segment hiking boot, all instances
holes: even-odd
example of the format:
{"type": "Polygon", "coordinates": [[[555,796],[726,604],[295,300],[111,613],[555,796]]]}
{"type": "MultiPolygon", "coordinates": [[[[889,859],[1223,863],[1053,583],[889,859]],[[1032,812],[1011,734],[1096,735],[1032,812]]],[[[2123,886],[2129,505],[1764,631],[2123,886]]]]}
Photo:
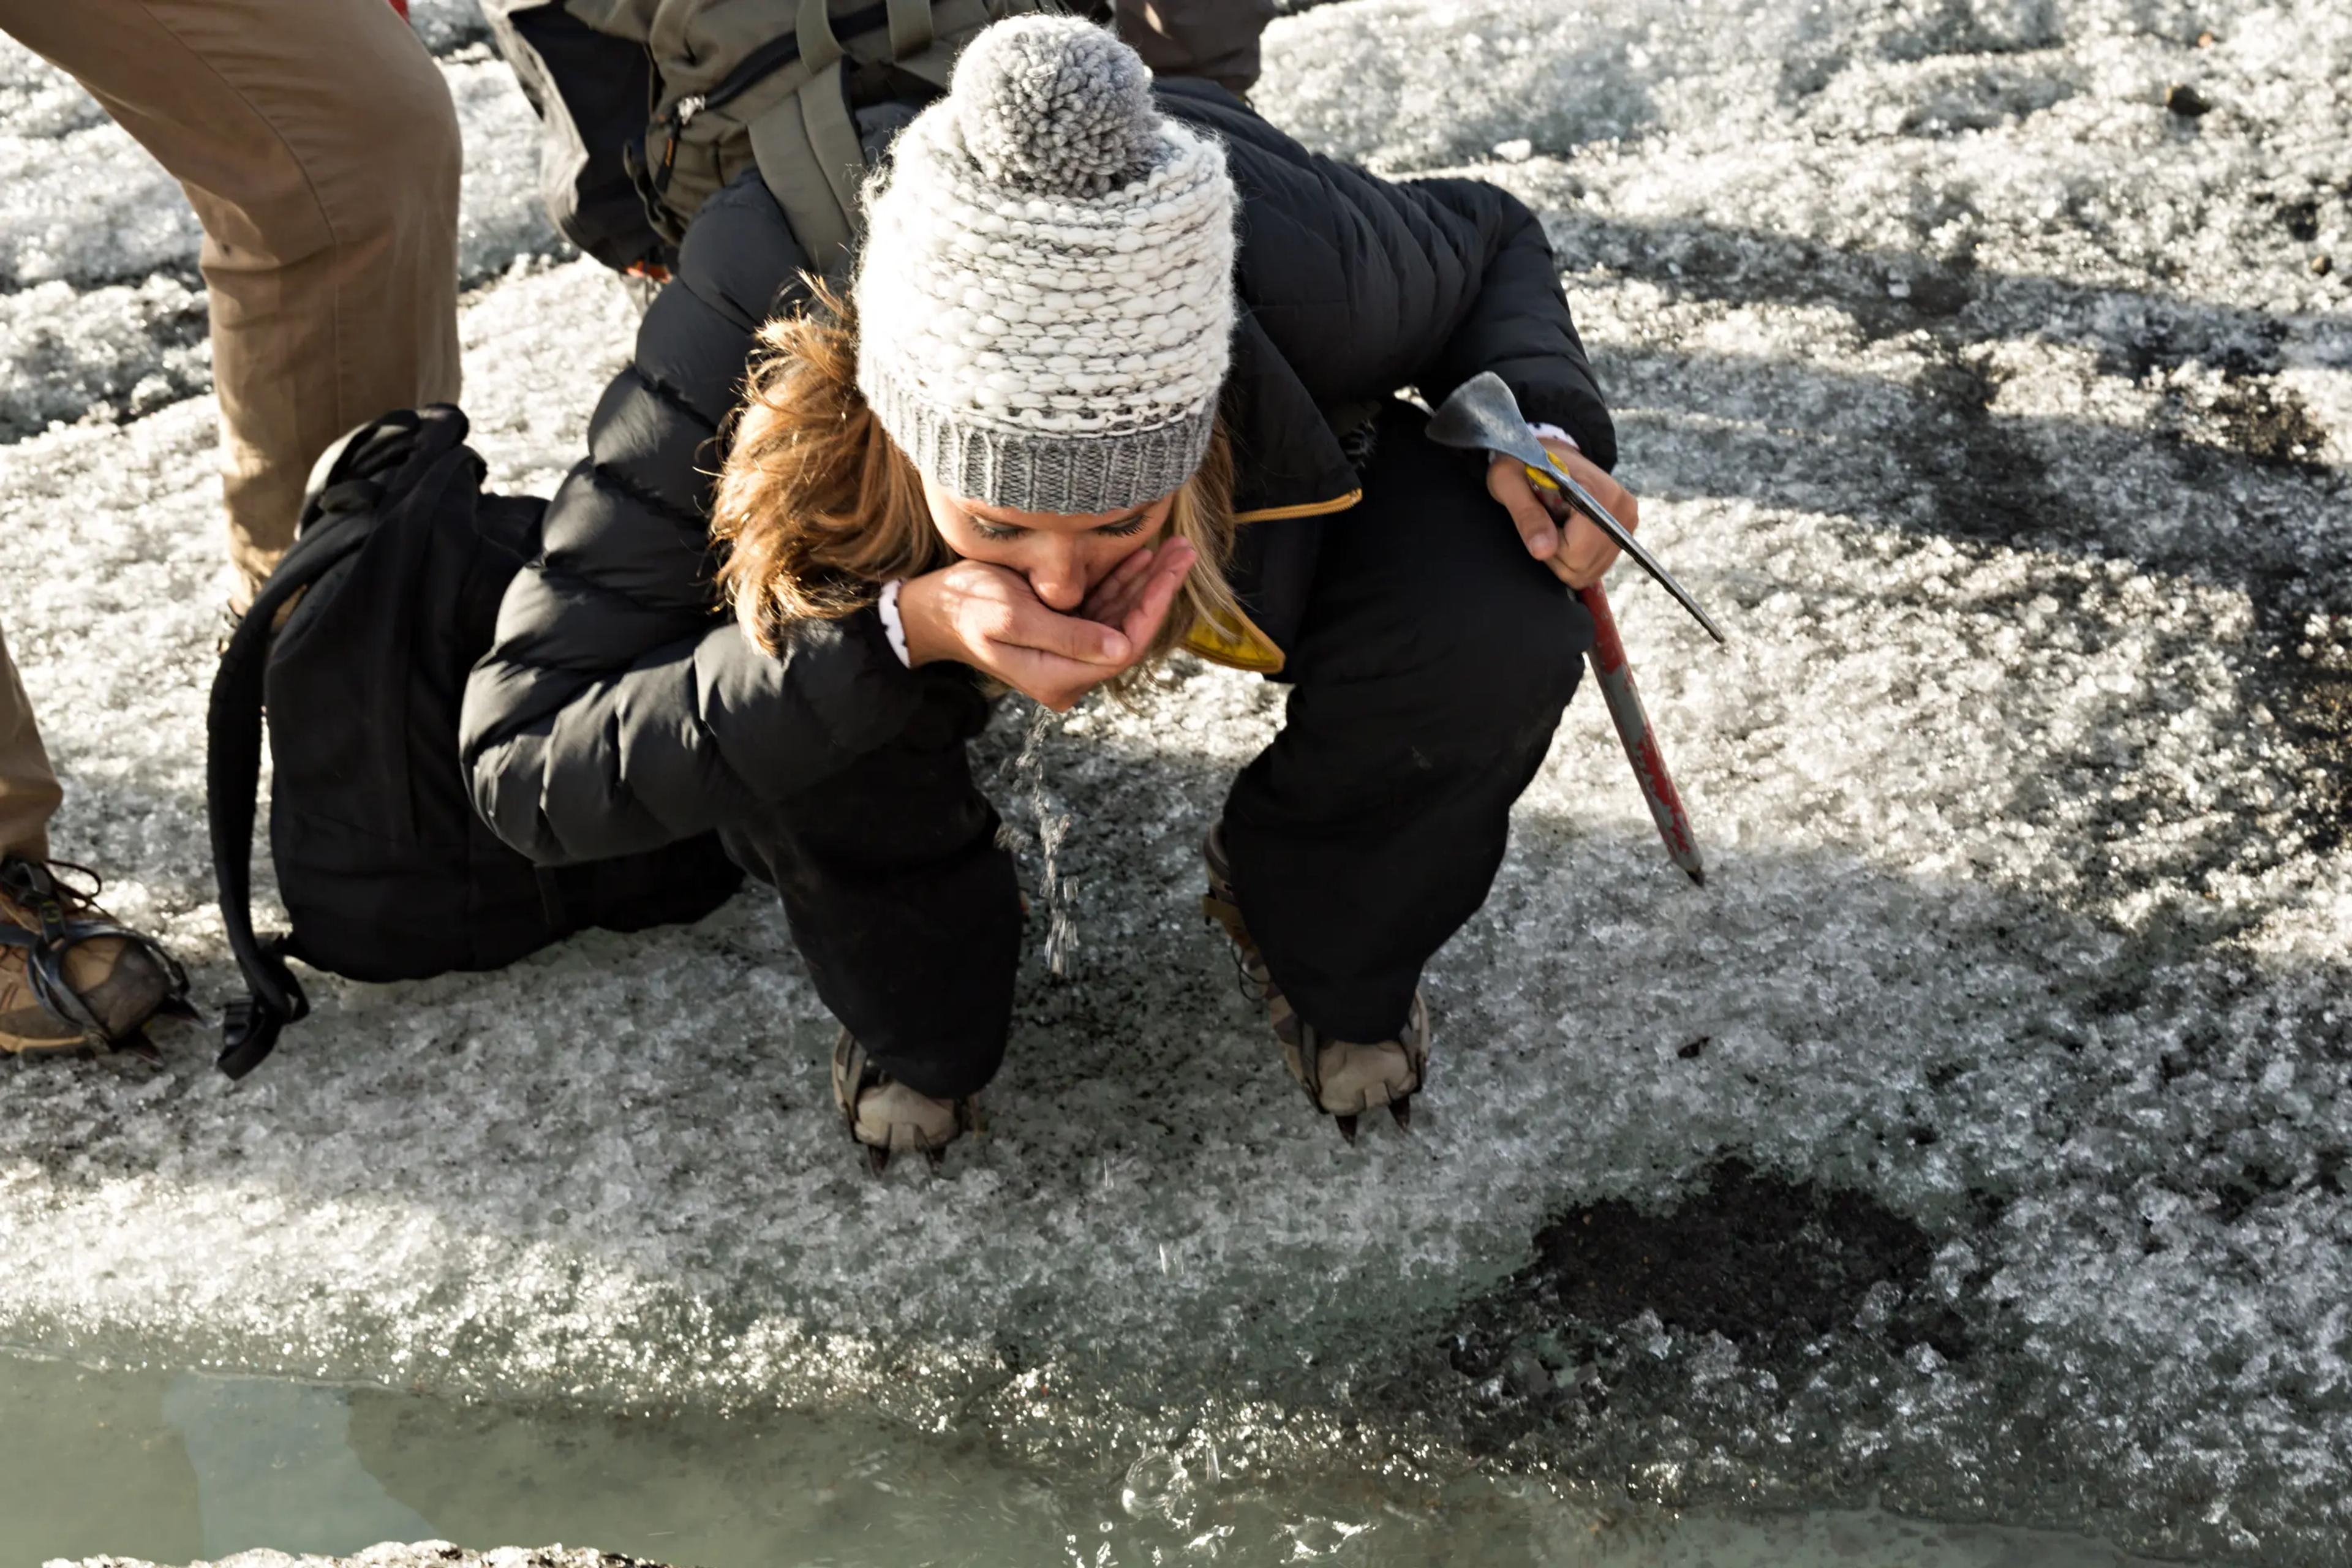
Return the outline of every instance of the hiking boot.
{"type": "Polygon", "coordinates": [[[1252,994],[1265,1004],[1289,1071],[1318,1111],[1331,1115],[1343,1139],[1354,1142],[1360,1115],[1385,1106],[1400,1131],[1410,1131],[1412,1097],[1424,1086],[1432,1035],[1424,998],[1416,987],[1405,1027],[1397,1038],[1366,1043],[1333,1040],[1299,1017],[1274,981],[1244,922],[1234,890],[1220,824],[1212,826],[1204,845],[1209,889],[1202,900],[1203,913],[1224,928],[1252,994]]]}
{"type": "Polygon", "coordinates": [[[185,974],[157,942],[114,922],[94,901],[98,879],[79,867],[68,868],[90,879],[87,892],[58,879],[61,864],[11,857],[0,860],[0,1054],[127,1050],[152,1058],[156,1055],[143,1030],[159,1015],[191,1017],[185,974]]]}
{"type": "Polygon", "coordinates": [[[872,1062],[855,1037],[845,1027],[837,1037],[831,1068],[834,1095],[851,1140],[864,1149],[870,1171],[882,1174],[894,1152],[920,1150],[934,1170],[943,1163],[945,1147],[966,1131],[977,1133],[983,1129],[976,1096],[950,1100],[925,1095],[896,1080],[872,1062]]]}

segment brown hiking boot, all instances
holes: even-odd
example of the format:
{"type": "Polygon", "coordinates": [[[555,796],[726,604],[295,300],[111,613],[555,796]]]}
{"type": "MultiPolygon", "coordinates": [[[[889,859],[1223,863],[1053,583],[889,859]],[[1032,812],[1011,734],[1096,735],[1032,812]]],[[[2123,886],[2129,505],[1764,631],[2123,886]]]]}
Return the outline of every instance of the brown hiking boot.
{"type": "Polygon", "coordinates": [[[80,868],[69,868],[90,879],[88,891],[59,880],[61,864],[9,857],[0,860],[0,1054],[123,1049],[152,1057],[143,1028],[156,1016],[191,1016],[184,973],[153,940],[119,925],[96,905],[97,878],[80,868]]]}
{"type": "Polygon", "coordinates": [[[1405,1027],[1397,1038],[1366,1043],[1332,1040],[1299,1017],[1276,984],[1244,921],[1233,888],[1220,823],[1212,826],[1204,845],[1209,889],[1202,900],[1203,913],[1224,928],[1253,994],[1265,1002],[1289,1070],[1318,1110],[1332,1116],[1342,1138],[1353,1143],[1361,1114],[1385,1106],[1401,1131],[1410,1131],[1412,1098],[1424,1085],[1432,1037],[1425,1002],[1417,987],[1405,1027]]]}
{"type": "Polygon", "coordinates": [[[845,1027],[837,1037],[831,1068],[834,1095],[851,1139],[864,1149],[870,1171],[882,1174],[894,1152],[920,1150],[935,1170],[943,1163],[945,1147],[965,1131],[980,1132],[983,1126],[975,1095],[950,1100],[923,1094],[895,1079],[871,1062],[855,1037],[845,1027]]]}

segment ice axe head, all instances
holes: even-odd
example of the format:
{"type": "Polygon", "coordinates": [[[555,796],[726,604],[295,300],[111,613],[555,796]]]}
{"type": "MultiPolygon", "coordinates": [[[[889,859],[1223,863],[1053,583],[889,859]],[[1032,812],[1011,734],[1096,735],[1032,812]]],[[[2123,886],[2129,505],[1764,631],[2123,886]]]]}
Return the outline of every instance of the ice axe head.
{"type": "Polygon", "coordinates": [[[1512,392],[1498,375],[1487,371],[1464,384],[1439,407],[1427,427],[1427,437],[1440,444],[1467,450],[1482,450],[1507,455],[1541,473],[1550,473],[1553,460],[1522,415],[1512,392]]]}
{"type": "Polygon", "coordinates": [[[1527,423],[1508,385],[1489,371],[1465,381],[1437,410],[1426,428],[1428,438],[1448,447],[1499,453],[1519,461],[1539,481],[1561,494],[1571,506],[1599,527],[1616,545],[1684,606],[1719,645],[1727,640],[1719,627],[1683,586],[1587,489],[1559,467],[1527,423]]]}

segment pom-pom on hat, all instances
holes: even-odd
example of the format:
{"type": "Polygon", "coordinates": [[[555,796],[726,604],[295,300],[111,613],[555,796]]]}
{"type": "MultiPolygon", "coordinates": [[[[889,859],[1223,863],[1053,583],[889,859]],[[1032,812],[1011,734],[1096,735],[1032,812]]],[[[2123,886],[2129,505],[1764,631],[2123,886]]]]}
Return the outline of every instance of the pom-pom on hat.
{"type": "Polygon", "coordinates": [[[1221,145],[1159,114],[1141,58],[1106,30],[1069,17],[1022,16],[988,27],[961,55],[947,98],[925,110],[898,138],[888,171],[867,194],[867,234],[854,289],[859,332],[858,386],[891,437],[925,474],[957,496],[1013,510],[1085,514],[1136,506],[1179,488],[1204,456],[1231,352],[1235,199],[1221,145]]]}

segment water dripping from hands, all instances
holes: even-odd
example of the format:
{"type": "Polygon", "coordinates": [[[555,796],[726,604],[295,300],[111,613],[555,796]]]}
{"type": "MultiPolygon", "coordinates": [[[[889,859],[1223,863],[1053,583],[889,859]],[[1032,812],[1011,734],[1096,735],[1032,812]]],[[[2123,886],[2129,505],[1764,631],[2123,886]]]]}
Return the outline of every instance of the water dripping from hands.
{"type": "Polygon", "coordinates": [[[1071,956],[1078,942],[1074,909],[1074,883],[1061,874],[1057,857],[1073,821],[1073,813],[1048,786],[1044,761],[1044,744],[1058,718],[1050,709],[1035,706],[1027,723],[1021,746],[1009,763],[1011,795],[1000,839],[1017,855],[1034,854],[1038,863],[1038,900],[1043,910],[1045,931],[1044,954],[1049,973],[1058,980],[1068,977],[1071,956]]]}

